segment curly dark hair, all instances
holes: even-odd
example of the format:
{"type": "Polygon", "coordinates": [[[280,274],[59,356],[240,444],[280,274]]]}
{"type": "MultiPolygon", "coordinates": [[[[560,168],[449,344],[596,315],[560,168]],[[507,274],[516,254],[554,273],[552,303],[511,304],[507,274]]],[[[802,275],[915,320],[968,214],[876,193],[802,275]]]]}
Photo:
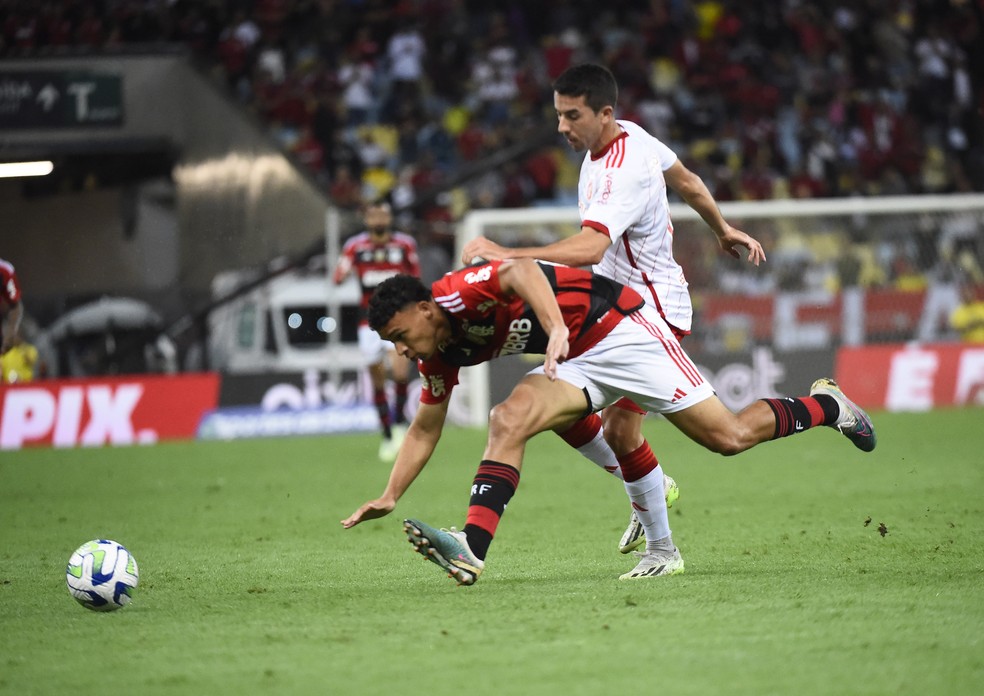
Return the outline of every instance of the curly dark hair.
{"type": "Polygon", "coordinates": [[[618,95],[617,83],[613,75],[606,67],[596,64],[579,64],[566,69],[553,83],[553,90],[560,95],[568,97],[585,97],[585,104],[597,113],[606,106],[616,107],[618,95]]]}
{"type": "Polygon", "coordinates": [[[428,301],[431,297],[430,288],[424,285],[418,278],[405,274],[401,274],[387,279],[377,287],[370,299],[368,307],[368,318],[369,326],[377,332],[391,320],[394,315],[408,305],[421,301],[428,301]]]}

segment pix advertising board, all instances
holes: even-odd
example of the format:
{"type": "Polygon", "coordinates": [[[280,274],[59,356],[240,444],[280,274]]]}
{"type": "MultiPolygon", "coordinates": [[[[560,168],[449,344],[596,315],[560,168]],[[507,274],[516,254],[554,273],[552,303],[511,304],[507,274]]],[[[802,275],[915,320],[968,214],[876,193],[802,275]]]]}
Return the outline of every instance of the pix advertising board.
{"type": "Polygon", "coordinates": [[[215,373],[193,373],[176,375],[140,375],[86,379],[44,380],[18,385],[0,385],[0,449],[17,449],[34,446],[64,447],[114,445],[151,444],[161,440],[192,439],[204,414],[217,406],[220,377],[215,373]]]}

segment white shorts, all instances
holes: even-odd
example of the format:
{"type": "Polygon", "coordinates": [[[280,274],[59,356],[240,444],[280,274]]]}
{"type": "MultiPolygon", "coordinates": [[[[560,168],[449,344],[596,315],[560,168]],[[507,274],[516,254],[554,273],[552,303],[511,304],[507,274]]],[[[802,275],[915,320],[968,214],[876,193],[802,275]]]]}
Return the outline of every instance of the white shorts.
{"type": "MultiPolygon", "coordinates": [[[[583,354],[559,364],[556,377],[584,390],[590,401],[590,410],[597,411],[614,403],[623,397],[629,398],[645,411],[660,413],[671,413],[685,409],[711,397],[715,391],[684,351],[669,327],[654,308],[646,304],[642,309],[626,317],[602,340],[583,354]]],[[[528,374],[543,374],[542,364],[528,374]]]]}
{"type": "Polygon", "coordinates": [[[372,365],[382,363],[389,352],[395,350],[394,344],[389,341],[385,341],[373,330],[367,324],[359,324],[357,336],[360,351],[366,361],[367,365],[372,365]]]}

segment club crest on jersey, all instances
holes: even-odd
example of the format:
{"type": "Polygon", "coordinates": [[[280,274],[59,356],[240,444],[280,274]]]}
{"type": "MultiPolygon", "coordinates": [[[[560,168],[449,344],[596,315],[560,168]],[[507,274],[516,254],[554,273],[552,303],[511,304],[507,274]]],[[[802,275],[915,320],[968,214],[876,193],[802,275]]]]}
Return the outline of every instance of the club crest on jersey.
{"type": "Polygon", "coordinates": [[[524,318],[512,320],[508,328],[508,333],[502,346],[498,352],[499,356],[522,353],[525,349],[528,343],[530,333],[533,327],[533,323],[530,319],[524,318]]]}
{"type": "Polygon", "coordinates": [[[466,335],[468,340],[474,343],[487,344],[487,339],[495,333],[495,328],[494,324],[487,325],[485,324],[472,325],[465,321],[462,326],[462,329],[466,335]]]}
{"type": "Polygon", "coordinates": [[[607,204],[610,197],[612,193],[613,185],[613,179],[611,173],[606,173],[605,180],[604,190],[602,191],[600,203],[607,204]]]}

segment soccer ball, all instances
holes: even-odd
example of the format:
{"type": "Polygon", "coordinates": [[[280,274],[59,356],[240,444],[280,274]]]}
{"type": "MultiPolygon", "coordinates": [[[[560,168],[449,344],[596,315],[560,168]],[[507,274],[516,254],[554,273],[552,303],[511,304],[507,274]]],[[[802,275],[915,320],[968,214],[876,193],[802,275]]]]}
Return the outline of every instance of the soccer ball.
{"type": "Polygon", "coordinates": [[[125,547],[115,541],[99,539],[87,542],[78,548],[69,559],[66,571],[66,580],[69,592],[79,603],[89,609],[97,611],[112,611],[127,605],[131,599],[138,582],[138,570],[136,560],[125,547]]]}

